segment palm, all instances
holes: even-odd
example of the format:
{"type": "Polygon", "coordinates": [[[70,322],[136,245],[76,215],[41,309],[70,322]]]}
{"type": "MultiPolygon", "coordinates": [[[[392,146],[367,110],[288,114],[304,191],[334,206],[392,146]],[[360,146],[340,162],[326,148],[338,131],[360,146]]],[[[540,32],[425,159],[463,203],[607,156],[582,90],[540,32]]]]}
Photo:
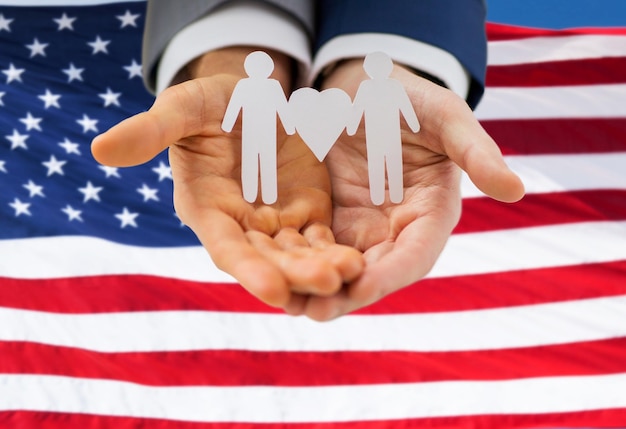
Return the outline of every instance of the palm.
{"type": "MultiPolygon", "coordinates": [[[[333,189],[333,231],[338,242],[355,248],[364,253],[366,264],[363,274],[332,297],[317,297],[309,300],[306,313],[314,318],[323,320],[347,313],[377,301],[382,297],[422,278],[433,267],[461,213],[460,178],[461,167],[467,171],[479,188],[495,198],[510,201],[519,199],[523,193],[521,182],[504,164],[496,146],[480,126],[465,103],[450,92],[414,75],[398,67],[393,76],[404,84],[420,121],[421,129],[418,134],[412,133],[405,124],[402,134],[404,199],[399,205],[387,202],[377,207],[370,200],[366,146],[363,124],[354,137],[342,136],[330,153],[327,159],[333,189]]],[[[355,66],[348,64],[326,80],[326,86],[342,88],[353,97],[361,80],[366,78],[358,62],[355,66]]]]}
{"type": "Polygon", "coordinates": [[[250,203],[243,199],[241,183],[241,127],[239,122],[231,133],[222,132],[221,121],[230,95],[237,81],[235,77],[223,75],[209,78],[197,79],[171,88],[159,97],[150,111],[126,120],[94,141],[93,151],[98,159],[108,164],[130,165],[146,161],[167,146],[174,182],[174,203],[181,220],[193,230],[210,253],[216,265],[232,275],[253,294],[268,304],[285,308],[292,312],[299,312],[306,300],[303,294],[327,296],[339,290],[343,282],[352,280],[360,274],[363,264],[361,255],[352,248],[335,244],[330,227],[332,218],[329,179],[326,167],[318,161],[298,137],[279,132],[277,144],[278,202],[268,206],[260,202],[250,203]],[[128,146],[128,141],[146,144],[128,146]]]}

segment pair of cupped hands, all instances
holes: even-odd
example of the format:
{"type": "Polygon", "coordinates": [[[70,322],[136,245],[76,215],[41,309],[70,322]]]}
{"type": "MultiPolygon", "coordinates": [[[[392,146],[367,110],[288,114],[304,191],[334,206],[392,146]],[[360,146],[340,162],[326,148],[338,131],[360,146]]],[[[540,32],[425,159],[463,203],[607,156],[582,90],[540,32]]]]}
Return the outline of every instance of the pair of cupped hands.
{"type": "MultiPolygon", "coordinates": [[[[249,292],[268,305],[281,308],[290,315],[305,315],[317,321],[328,321],[368,305],[423,278],[434,265],[461,214],[460,176],[462,168],[479,189],[496,200],[514,202],[523,197],[523,183],[506,165],[496,144],[482,128],[465,102],[453,93],[396,65],[391,76],[404,85],[420,121],[421,129],[417,134],[403,128],[403,156],[404,200],[399,204],[373,205],[370,198],[364,129],[363,124],[354,137],[343,134],[321,164],[298,135],[286,135],[280,126],[277,144],[278,201],[271,205],[243,200],[241,185],[241,123],[230,133],[223,132],[221,125],[225,110],[236,83],[246,76],[243,66],[246,55],[255,49],[229,48],[208,53],[188,65],[181,82],[162,92],[149,111],[130,117],[94,139],[92,146],[93,156],[102,164],[119,167],[137,165],[148,161],[167,148],[174,182],[174,206],[181,220],[194,231],[218,268],[230,274],[249,292]]],[[[366,79],[362,59],[344,61],[324,79],[323,87],[342,89],[353,98],[361,81],[366,79]]],[[[286,93],[292,88],[292,63],[286,56],[270,51],[276,66],[272,77],[280,81],[286,93]]]]}

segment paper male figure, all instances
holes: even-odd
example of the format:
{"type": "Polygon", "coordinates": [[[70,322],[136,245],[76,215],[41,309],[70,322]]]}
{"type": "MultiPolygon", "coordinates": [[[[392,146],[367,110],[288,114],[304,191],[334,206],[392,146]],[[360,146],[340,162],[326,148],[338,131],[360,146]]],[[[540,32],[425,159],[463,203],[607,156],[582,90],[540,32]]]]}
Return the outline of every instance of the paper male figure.
{"type": "Polygon", "coordinates": [[[402,146],[400,120],[400,114],[403,115],[408,125],[413,132],[418,132],[420,127],[418,120],[410,100],[402,85],[399,81],[389,78],[394,65],[391,60],[385,53],[375,52],[366,56],[363,67],[366,73],[371,79],[363,81],[360,85],[355,96],[353,114],[346,129],[349,135],[355,134],[363,116],[365,121],[365,132],[368,163],[368,172],[371,200],[376,205],[383,204],[385,197],[385,168],[387,173],[390,202],[399,203],[403,200],[403,179],[402,146]]]}
{"type": "Polygon", "coordinates": [[[231,132],[241,110],[242,114],[242,186],[244,199],[251,203],[256,200],[258,193],[258,182],[260,170],[262,200],[266,204],[274,204],[277,199],[277,155],[276,142],[277,138],[276,119],[277,113],[287,134],[295,134],[295,129],[289,117],[287,100],[280,84],[276,79],[268,79],[274,68],[274,63],[270,56],[264,52],[256,51],[248,55],[244,63],[244,68],[248,77],[240,80],[235,87],[225,113],[221,128],[226,132],[231,132]]]}

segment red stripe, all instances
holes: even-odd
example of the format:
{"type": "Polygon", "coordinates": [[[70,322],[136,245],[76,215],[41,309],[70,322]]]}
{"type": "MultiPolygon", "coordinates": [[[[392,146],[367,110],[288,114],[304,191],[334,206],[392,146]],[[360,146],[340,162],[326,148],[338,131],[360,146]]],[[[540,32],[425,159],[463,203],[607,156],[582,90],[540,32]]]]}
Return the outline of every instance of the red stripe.
{"type": "MultiPolygon", "coordinates": [[[[619,295],[626,294],[626,260],[607,263],[536,269],[422,280],[391,295],[369,307],[359,310],[357,314],[382,314],[457,311],[512,306],[619,295]],[[569,288],[563,288],[562,284],[568,284],[569,288]]],[[[239,286],[219,284],[199,284],[160,278],[111,276],[103,277],[39,281],[11,279],[1,279],[3,286],[0,290],[0,305],[4,307],[63,313],[82,314],[112,312],[187,310],[252,312],[259,313],[276,313],[281,311],[262,304],[239,286]],[[87,289],[82,286],[87,283],[92,284],[87,289]]]]}
{"type": "Polygon", "coordinates": [[[359,310],[356,314],[396,314],[474,310],[555,302],[613,296],[626,295],[626,260],[617,262],[515,271],[434,279],[424,279],[385,298],[369,307],[359,310]]]}
{"type": "Polygon", "coordinates": [[[51,312],[85,314],[91,313],[172,310],[193,310],[259,312],[279,313],[280,310],[267,306],[252,296],[238,284],[218,283],[204,283],[142,275],[109,275],[103,276],[50,279],[28,279],[0,278],[0,306],[51,312]]]}
{"type": "Polygon", "coordinates": [[[454,233],[465,233],[500,230],[593,221],[615,221],[626,220],[626,189],[624,190],[590,190],[543,194],[529,194],[515,204],[509,204],[496,201],[489,198],[471,198],[463,200],[463,213],[454,233]]]}
{"type": "Polygon", "coordinates": [[[65,347],[60,347],[24,342],[0,342],[0,372],[7,374],[35,374],[97,379],[109,379],[153,386],[236,386],[240,385],[309,386],[353,385],[478,380],[488,381],[538,377],[596,375],[626,373],[626,337],[607,340],[548,346],[479,351],[418,353],[398,351],[386,352],[259,352],[239,350],[115,353],[104,353],[65,347]]]}
{"type": "Polygon", "coordinates": [[[516,26],[489,22],[486,27],[488,40],[491,41],[514,40],[535,37],[552,37],[582,35],[626,35],[626,27],[619,27],[615,28],[605,27],[595,27],[579,28],[561,29],[557,30],[553,29],[546,29],[516,26]]]}
{"type": "MultiPolygon", "coordinates": [[[[422,280],[391,295],[371,306],[359,310],[357,314],[380,314],[460,311],[621,295],[626,294],[626,260],[607,263],[536,269],[422,280]],[[563,288],[562,284],[568,284],[569,288],[563,288]]],[[[137,276],[131,277],[102,277],[39,281],[12,279],[1,279],[3,286],[0,290],[0,306],[50,312],[83,314],[113,312],[188,310],[252,312],[257,313],[280,313],[280,311],[262,304],[239,286],[219,284],[201,284],[168,279],[137,276]],[[84,288],[84,283],[90,283],[92,287],[84,288]]]]}
{"type": "Polygon", "coordinates": [[[138,429],[142,428],[161,429],[387,429],[391,428],[396,429],[509,429],[561,427],[578,428],[616,428],[626,426],[626,408],[560,413],[458,416],[416,419],[403,419],[380,421],[364,421],[321,423],[242,423],[220,422],[211,423],[185,422],[172,420],[62,413],[30,411],[0,411],[0,426],[8,428],[66,429],[70,428],[93,429],[113,428],[118,429],[138,429]]]}
{"type": "Polygon", "coordinates": [[[514,65],[488,66],[485,84],[489,87],[528,87],[585,85],[604,84],[618,84],[626,82],[626,58],[622,57],[604,58],[580,60],[545,62],[514,65]]]}
{"type": "Polygon", "coordinates": [[[505,155],[575,154],[584,153],[598,153],[626,151],[626,118],[608,118],[580,119],[539,119],[517,120],[486,120],[481,122],[482,126],[498,144],[505,155]]]}

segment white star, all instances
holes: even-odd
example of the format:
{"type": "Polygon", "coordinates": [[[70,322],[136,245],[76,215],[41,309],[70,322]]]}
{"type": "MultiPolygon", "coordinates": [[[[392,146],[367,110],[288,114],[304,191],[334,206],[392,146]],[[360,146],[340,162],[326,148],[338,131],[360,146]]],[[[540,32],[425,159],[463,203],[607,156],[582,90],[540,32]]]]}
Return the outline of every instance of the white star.
{"type": "Polygon", "coordinates": [[[76,80],[83,81],[82,74],[83,73],[85,69],[83,68],[76,68],[73,64],[71,62],[68,69],[63,69],[62,72],[68,75],[68,83],[71,82],[76,79],[76,80]]]}
{"type": "Polygon", "coordinates": [[[74,17],[69,18],[64,12],[61,18],[52,19],[58,24],[58,31],[60,31],[64,29],[68,29],[73,31],[73,22],[78,18],[74,17]]]}
{"type": "Polygon", "coordinates": [[[46,43],[40,43],[36,37],[31,45],[24,45],[31,51],[30,54],[30,58],[34,57],[35,56],[40,55],[44,57],[46,56],[45,50],[48,45],[50,44],[46,43]]]}
{"type": "Polygon", "coordinates": [[[118,100],[121,95],[121,93],[115,93],[109,88],[107,88],[107,92],[105,93],[98,94],[100,98],[104,99],[104,107],[108,107],[109,105],[113,104],[117,106],[121,106],[118,100]]]}
{"type": "Polygon", "coordinates": [[[100,202],[100,198],[98,194],[103,190],[103,187],[97,187],[93,186],[89,180],[84,188],[78,188],[78,191],[84,195],[83,203],[85,203],[92,199],[96,201],[100,202]]]}
{"type": "Polygon", "coordinates": [[[99,120],[89,118],[86,114],[83,114],[83,118],[75,121],[78,123],[83,127],[83,133],[90,131],[98,132],[96,125],[98,121],[99,120]]]}
{"type": "Polygon", "coordinates": [[[146,202],[150,200],[159,201],[159,199],[157,196],[158,189],[153,188],[149,188],[146,184],[143,184],[142,187],[137,189],[137,192],[144,196],[144,202],[146,202]]]}
{"type": "Polygon", "coordinates": [[[4,103],[2,99],[3,99],[4,95],[6,95],[6,93],[1,91],[0,92],[0,106],[4,106],[4,103]]]}
{"type": "Polygon", "coordinates": [[[99,166],[100,169],[104,171],[106,178],[108,178],[111,176],[118,178],[122,177],[121,176],[118,172],[118,168],[116,167],[103,166],[99,166]]]}
{"type": "Polygon", "coordinates": [[[130,225],[130,226],[137,227],[137,225],[135,221],[136,217],[140,214],[136,213],[133,213],[129,212],[127,208],[125,206],[122,213],[115,214],[115,217],[121,221],[121,228],[123,228],[130,225]]]}
{"type": "Polygon", "coordinates": [[[15,198],[13,202],[8,204],[15,210],[15,215],[16,217],[22,214],[30,216],[31,214],[29,210],[29,208],[31,204],[29,203],[25,203],[21,202],[18,198],[15,198]]]}
{"type": "Polygon", "coordinates": [[[31,198],[37,196],[44,197],[43,190],[43,186],[38,185],[36,184],[31,180],[29,180],[28,183],[23,185],[23,187],[27,189],[29,191],[29,195],[31,198]]]}
{"type": "Polygon", "coordinates": [[[65,138],[64,141],[59,143],[59,147],[60,146],[64,149],[65,149],[66,153],[69,154],[73,153],[79,155],[81,154],[78,148],[79,144],[70,141],[69,139],[65,138]]]}
{"type": "Polygon", "coordinates": [[[125,14],[117,16],[115,17],[121,21],[121,27],[119,28],[123,28],[129,25],[135,27],[137,27],[136,21],[140,16],[140,14],[131,14],[129,10],[126,10],[125,14]]]}
{"type": "Polygon", "coordinates": [[[81,216],[82,212],[83,211],[73,209],[69,204],[64,208],[60,210],[67,215],[69,221],[76,220],[81,221],[82,223],[83,220],[81,216]]]}
{"type": "Polygon", "coordinates": [[[122,67],[129,73],[129,77],[128,78],[130,79],[136,76],[141,78],[142,76],[142,65],[138,63],[133,59],[131,65],[122,67]]]}
{"type": "Polygon", "coordinates": [[[89,44],[93,49],[92,55],[94,55],[100,52],[107,54],[108,54],[107,46],[110,42],[110,40],[105,41],[101,39],[99,34],[94,42],[88,42],[88,46],[89,44]]]}
{"type": "Polygon", "coordinates": [[[1,160],[0,161],[0,172],[8,173],[5,167],[6,163],[5,161],[1,160]]]}
{"type": "Polygon", "coordinates": [[[178,219],[179,223],[179,227],[181,227],[181,228],[186,226],[180,219],[179,215],[175,212],[174,213],[174,217],[176,217],[178,219]]]}
{"type": "Polygon", "coordinates": [[[159,176],[159,181],[161,181],[165,179],[172,179],[172,175],[170,166],[165,165],[161,160],[158,167],[152,168],[152,171],[158,174],[159,176]]]}
{"type": "Polygon", "coordinates": [[[38,131],[42,131],[40,126],[39,124],[42,120],[42,118],[37,118],[32,116],[30,112],[27,112],[27,117],[18,119],[26,126],[26,130],[28,131],[32,129],[34,129],[38,131]]]}
{"type": "Polygon", "coordinates": [[[60,108],[58,101],[61,97],[61,95],[51,93],[49,89],[46,89],[46,93],[37,97],[43,101],[44,101],[45,106],[44,106],[46,109],[52,106],[58,108],[60,108]]]}
{"type": "Polygon", "coordinates": [[[9,68],[1,71],[7,76],[7,84],[15,80],[22,82],[21,78],[21,74],[26,70],[24,69],[18,69],[12,64],[14,63],[10,63],[9,68]]]}
{"type": "Polygon", "coordinates": [[[6,30],[7,32],[11,32],[10,25],[10,23],[15,19],[9,19],[5,18],[3,14],[0,13],[0,31],[6,30]]]}
{"type": "Polygon", "coordinates": [[[62,169],[64,164],[65,165],[67,161],[64,161],[58,160],[53,156],[55,155],[51,155],[51,157],[49,161],[42,162],[43,165],[48,169],[47,174],[47,176],[50,176],[56,173],[57,174],[64,175],[63,169],[62,169]]]}
{"type": "Polygon", "coordinates": [[[24,134],[24,135],[20,134],[16,129],[13,129],[13,134],[9,136],[5,136],[5,138],[11,142],[11,149],[13,150],[19,148],[28,149],[26,143],[24,142],[28,139],[29,135],[24,134]]]}

